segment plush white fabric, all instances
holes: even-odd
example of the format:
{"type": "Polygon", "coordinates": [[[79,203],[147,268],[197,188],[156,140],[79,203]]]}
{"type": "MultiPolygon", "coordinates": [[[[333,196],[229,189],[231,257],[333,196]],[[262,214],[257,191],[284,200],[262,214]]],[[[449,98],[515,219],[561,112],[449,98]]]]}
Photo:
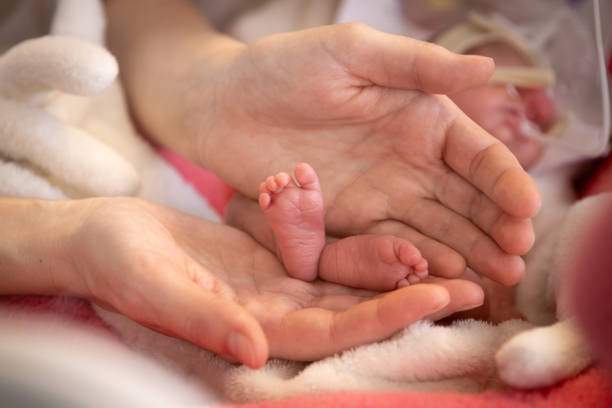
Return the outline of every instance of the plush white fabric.
{"type": "Polygon", "coordinates": [[[63,0],[58,3],[58,9],[52,25],[53,34],[21,42],[0,56],[0,174],[0,191],[3,195],[54,199],[129,195],[136,196],[213,220],[219,220],[218,215],[198,193],[137,134],[130,120],[122,91],[117,78],[118,68],[116,60],[103,46],[105,24],[102,5],[98,0],[63,0]]]}
{"type": "Polygon", "coordinates": [[[123,341],[132,347],[154,357],[196,381],[211,387],[225,397],[235,401],[247,401],[273,399],[343,390],[367,391],[382,390],[479,392],[485,389],[503,387],[496,373],[494,358],[496,350],[513,335],[533,327],[529,322],[512,320],[496,326],[473,320],[459,321],[447,327],[435,325],[429,322],[417,322],[387,340],[355,348],[310,364],[276,359],[270,360],[261,370],[252,370],[243,366],[235,366],[225,362],[211,353],[186,342],[161,335],[139,325],[120,315],[101,309],[96,309],[101,318],[121,335],[123,341]]]}

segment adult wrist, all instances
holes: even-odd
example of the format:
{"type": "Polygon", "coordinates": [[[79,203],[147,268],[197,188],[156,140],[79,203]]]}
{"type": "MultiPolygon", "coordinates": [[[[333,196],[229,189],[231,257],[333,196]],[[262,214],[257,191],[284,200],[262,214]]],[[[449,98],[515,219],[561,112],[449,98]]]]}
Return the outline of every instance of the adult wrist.
{"type": "Polygon", "coordinates": [[[82,288],[71,261],[71,240],[81,221],[83,203],[79,201],[60,201],[5,198],[0,198],[0,210],[4,216],[0,219],[0,294],[15,294],[82,295],[82,288]]]}
{"type": "Polygon", "coordinates": [[[199,136],[210,121],[215,120],[214,92],[220,87],[233,55],[240,52],[244,45],[238,41],[216,32],[189,0],[131,0],[131,1],[107,1],[109,47],[118,59],[123,83],[135,117],[141,127],[151,137],[197,163],[202,165],[197,147],[199,136]]]}
{"type": "Polygon", "coordinates": [[[179,112],[179,133],[191,135],[190,151],[184,153],[197,164],[214,172],[218,172],[216,156],[223,155],[228,143],[228,138],[236,136],[226,129],[232,129],[231,123],[233,115],[231,110],[239,108],[239,100],[241,95],[236,93],[235,80],[236,62],[246,49],[246,45],[227,37],[219,37],[214,44],[210,43],[208,47],[203,46],[199,57],[193,65],[194,69],[189,74],[190,81],[184,88],[181,108],[179,112]]]}

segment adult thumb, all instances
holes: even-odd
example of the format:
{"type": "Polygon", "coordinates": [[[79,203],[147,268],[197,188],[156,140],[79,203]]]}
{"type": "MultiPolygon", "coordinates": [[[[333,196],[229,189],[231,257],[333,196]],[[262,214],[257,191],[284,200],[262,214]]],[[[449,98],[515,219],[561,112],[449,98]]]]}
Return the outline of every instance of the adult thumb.
{"type": "Polygon", "coordinates": [[[418,90],[429,93],[440,94],[448,94],[486,83],[494,71],[494,62],[491,58],[473,55],[459,55],[435,44],[416,40],[405,36],[393,35],[381,32],[361,23],[349,23],[336,26],[337,32],[330,48],[338,60],[344,62],[349,71],[357,77],[368,80],[377,85],[392,88],[418,90]]]}
{"type": "MultiPolygon", "coordinates": [[[[206,290],[201,286],[189,280],[176,279],[167,281],[158,287],[157,294],[148,293],[149,305],[143,315],[131,317],[147,327],[171,336],[183,339],[201,347],[219,354],[231,357],[252,368],[258,368],[264,365],[268,357],[268,342],[260,325],[248,311],[235,302],[213,291],[206,290]]],[[[219,280],[217,284],[226,285],[219,280]]]]}

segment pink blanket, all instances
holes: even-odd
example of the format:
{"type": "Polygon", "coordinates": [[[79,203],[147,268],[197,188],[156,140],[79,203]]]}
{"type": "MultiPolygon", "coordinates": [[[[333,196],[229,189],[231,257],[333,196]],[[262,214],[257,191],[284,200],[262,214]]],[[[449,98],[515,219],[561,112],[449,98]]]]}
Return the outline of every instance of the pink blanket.
{"type": "MultiPolygon", "coordinates": [[[[241,405],[247,407],[302,407],[325,406],[388,407],[479,407],[491,406],[503,407],[612,407],[612,382],[603,370],[596,366],[587,370],[574,378],[552,387],[528,391],[491,391],[477,394],[393,392],[343,392],[253,404],[241,405]]],[[[0,296],[0,308],[10,311],[26,311],[51,314],[56,317],[106,331],[112,334],[110,330],[95,313],[90,304],[85,300],[67,297],[33,296],[0,296]]],[[[232,190],[211,174],[196,167],[169,151],[161,151],[162,155],[179,170],[183,177],[193,183],[197,190],[208,198],[212,205],[220,212],[231,196],[232,190]]],[[[585,193],[612,191],[612,159],[609,158],[589,180],[585,193]]]]}

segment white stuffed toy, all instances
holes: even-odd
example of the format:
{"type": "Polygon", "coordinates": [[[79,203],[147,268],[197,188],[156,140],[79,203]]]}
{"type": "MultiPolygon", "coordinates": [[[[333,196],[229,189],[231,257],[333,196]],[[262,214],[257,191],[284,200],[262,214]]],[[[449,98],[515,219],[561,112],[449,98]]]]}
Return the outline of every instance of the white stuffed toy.
{"type": "Polygon", "coordinates": [[[118,73],[117,62],[108,51],[90,42],[69,36],[54,35],[24,41],[6,52],[0,59],[0,150],[5,159],[0,164],[0,194],[48,198],[64,198],[77,195],[86,196],[133,195],[139,186],[139,178],[135,169],[127,160],[87,133],[52,114],[49,110],[58,102],[59,92],[88,97],[98,94],[111,85],[118,73]]]}
{"type": "Polygon", "coordinates": [[[97,196],[136,196],[213,220],[219,220],[218,216],[203,198],[136,133],[130,119],[120,85],[117,80],[118,66],[116,60],[104,47],[104,12],[99,0],[61,0],[58,4],[50,35],[21,42],[0,57],[0,194],[7,196],[34,197],[52,199],[79,198],[97,196]]]}

